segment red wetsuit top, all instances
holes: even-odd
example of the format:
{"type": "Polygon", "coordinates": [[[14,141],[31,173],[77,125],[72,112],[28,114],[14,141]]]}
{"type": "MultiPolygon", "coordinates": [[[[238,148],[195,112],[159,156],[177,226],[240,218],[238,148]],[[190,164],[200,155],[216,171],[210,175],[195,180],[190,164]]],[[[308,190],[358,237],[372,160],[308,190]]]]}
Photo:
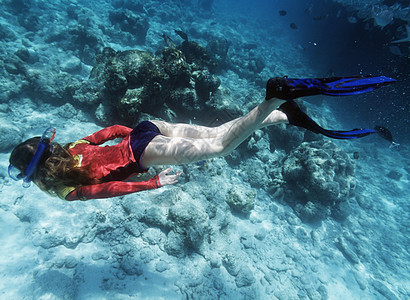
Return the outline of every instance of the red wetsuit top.
{"type": "Polygon", "coordinates": [[[68,150],[78,162],[78,166],[83,167],[88,167],[90,176],[100,180],[100,184],[89,185],[74,187],[63,186],[56,191],[58,196],[63,199],[70,201],[75,200],[83,200],[114,197],[128,194],[144,190],[159,188],[160,184],[158,176],[143,182],[127,182],[123,181],[138,173],[143,173],[148,171],[140,168],[139,164],[135,159],[130,144],[130,133],[133,129],[123,126],[115,125],[106,128],[75,142],[70,145],[68,150]],[[112,146],[98,146],[112,139],[122,138],[121,142],[112,146]]]}

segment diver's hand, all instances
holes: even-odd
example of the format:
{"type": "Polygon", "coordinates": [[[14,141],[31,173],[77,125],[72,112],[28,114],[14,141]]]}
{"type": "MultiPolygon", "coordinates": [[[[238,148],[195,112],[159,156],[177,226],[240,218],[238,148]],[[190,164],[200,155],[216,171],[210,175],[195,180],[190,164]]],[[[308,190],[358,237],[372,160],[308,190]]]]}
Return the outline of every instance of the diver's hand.
{"type": "Polygon", "coordinates": [[[174,184],[178,182],[178,177],[181,176],[182,172],[176,172],[176,174],[174,175],[166,175],[172,171],[172,169],[171,167],[163,171],[158,174],[159,181],[161,186],[174,184]]]}

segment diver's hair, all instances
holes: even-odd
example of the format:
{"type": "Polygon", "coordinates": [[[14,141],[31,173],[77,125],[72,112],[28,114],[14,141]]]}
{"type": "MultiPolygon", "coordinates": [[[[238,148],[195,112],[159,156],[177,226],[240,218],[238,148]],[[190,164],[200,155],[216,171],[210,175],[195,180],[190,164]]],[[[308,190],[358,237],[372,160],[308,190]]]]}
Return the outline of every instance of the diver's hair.
{"type": "MultiPolygon", "coordinates": [[[[83,167],[81,168],[76,166],[76,161],[67,149],[70,144],[65,145],[64,147],[57,143],[53,143],[49,150],[45,152],[31,178],[32,181],[41,189],[52,195],[55,195],[55,191],[62,185],[75,187],[83,185],[88,185],[98,183],[98,180],[91,178],[87,169],[83,167]]],[[[40,141],[40,137],[36,137],[29,139],[15,147],[10,156],[10,163],[19,170],[24,173],[34,155],[40,141]]]]}

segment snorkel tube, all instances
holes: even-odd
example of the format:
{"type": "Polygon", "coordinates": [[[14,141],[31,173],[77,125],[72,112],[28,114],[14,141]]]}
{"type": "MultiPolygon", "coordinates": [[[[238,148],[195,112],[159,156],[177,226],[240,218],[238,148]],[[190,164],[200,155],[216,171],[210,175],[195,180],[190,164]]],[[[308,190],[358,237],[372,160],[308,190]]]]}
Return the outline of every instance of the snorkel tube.
{"type": "Polygon", "coordinates": [[[9,165],[9,176],[15,180],[23,179],[23,187],[27,188],[30,187],[31,182],[31,178],[46,150],[49,149],[52,142],[55,136],[56,129],[51,127],[46,129],[41,138],[35,153],[23,175],[21,172],[17,176],[13,174],[15,168],[11,165],[9,165]]]}

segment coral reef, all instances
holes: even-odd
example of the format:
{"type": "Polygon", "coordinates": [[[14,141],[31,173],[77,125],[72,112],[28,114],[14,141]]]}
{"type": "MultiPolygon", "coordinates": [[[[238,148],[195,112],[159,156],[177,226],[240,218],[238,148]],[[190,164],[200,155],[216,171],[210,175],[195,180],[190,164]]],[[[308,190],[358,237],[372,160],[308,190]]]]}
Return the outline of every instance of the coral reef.
{"type": "MultiPolygon", "coordinates": [[[[100,109],[97,118],[101,123],[120,122],[127,124],[135,124],[143,113],[148,113],[156,117],[160,117],[169,120],[171,115],[170,110],[182,113],[197,111],[205,108],[205,103],[218,89],[220,85],[220,79],[205,69],[205,57],[192,55],[189,62],[184,53],[176,48],[167,47],[155,55],[145,51],[131,50],[117,52],[110,48],[105,48],[97,58],[97,62],[92,71],[88,82],[84,82],[74,94],[74,99],[81,102],[87,99],[89,104],[93,103],[104,107],[102,115],[100,109]]],[[[196,49],[202,49],[203,53],[207,52],[202,46],[196,45],[196,49]]],[[[214,109],[212,106],[207,109],[214,109]]]]}
{"type": "Polygon", "coordinates": [[[308,222],[314,222],[325,218],[331,215],[332,210],[340,206],[343,202],[348,200],[353,194],[355,186],[355,167],[354,163],[347,154],[336,146],[332,141],[324,141],[304,142],[287,156],[283,162],[283,168],[282,170],[283,178],[286,183],[284,187],[290,193],[298,200],[293,204],[296,212],[301,219],[308,222]]]}
{"type": "Polygon", "coordinates": [[[146,35],[149,28],[149,24],[147,18],[141,15],[138,15],[132,11],[128,9],[118,10],[110,11],[109,15],[109,19],[113,25],[117,27],[122,31],[130,33],[135,39],[135,43],[141,44],[145,42],[146,35]]]}
{"type": "Polygon", "coordinates": [[[249,215],[253,208],[254,208],[256,195],[254,191],[249,191],[244,188],[240,187],[235,187],[237,188],[229,190],[226,196],[226,202],[230,207],[233,212],[241,215],[245,215],[245,216],[249,215]]]}

